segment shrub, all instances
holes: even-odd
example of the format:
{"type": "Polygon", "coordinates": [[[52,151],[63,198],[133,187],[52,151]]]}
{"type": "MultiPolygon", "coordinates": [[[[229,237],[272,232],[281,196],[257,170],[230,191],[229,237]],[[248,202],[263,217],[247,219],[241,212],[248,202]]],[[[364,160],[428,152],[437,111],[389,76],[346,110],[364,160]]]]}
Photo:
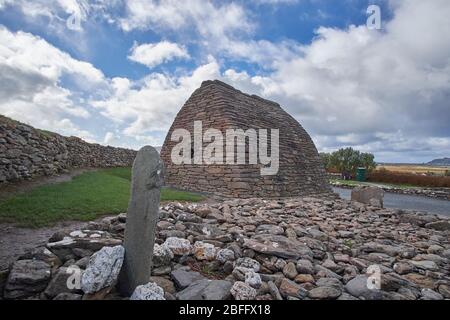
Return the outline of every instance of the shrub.
{"type": "Polygon", "coordinates": [[[392,172],[385,170],[376,170],[369,174],[367,180],[373,182],[380,182],[396,184],[404,184],[416,186],[427,187],[443,187],[450,188],[450,176],[436,176],[422,175],[402,173],[392,172]]]}

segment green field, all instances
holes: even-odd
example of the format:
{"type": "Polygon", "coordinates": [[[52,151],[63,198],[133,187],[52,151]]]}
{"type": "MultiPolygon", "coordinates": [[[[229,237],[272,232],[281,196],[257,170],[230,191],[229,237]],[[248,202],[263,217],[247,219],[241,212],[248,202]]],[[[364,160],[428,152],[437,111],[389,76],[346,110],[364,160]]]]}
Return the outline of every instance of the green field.
{"type": "MultiPolygon", "coordinates": [[[[101,215],[122,213],[126,212],[129,199],[131,172],[131,168],[113,168],[84,173],[75,177],[71,181],[38,187],[26,193],[21,193],[0,202],[0,222],[12,222],[25,227],[38,227],[47,226],[63,220],[74,220],[87,221],[92,220],[101,215]]],[[[200,201],[204,198],[198,194],[163,188],[161,195],[161,201],[184,201],[195,202],[200,201]]]]}

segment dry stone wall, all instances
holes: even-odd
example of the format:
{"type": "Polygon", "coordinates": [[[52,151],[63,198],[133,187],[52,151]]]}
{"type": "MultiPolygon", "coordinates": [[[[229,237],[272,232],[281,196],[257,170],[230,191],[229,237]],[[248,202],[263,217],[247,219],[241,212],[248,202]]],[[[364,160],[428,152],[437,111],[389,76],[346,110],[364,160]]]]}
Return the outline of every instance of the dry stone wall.
{"type": "MultiPolygon", "coordinates": [[[[331,190],[327,182],[325,171],[315,146],[309,135],[296,120],[283,110],[277,103],[252,95],[245,94],[222,82],[216,80],[203,82],[200,88],[196,90],[181,109],[168,133],[161,151],[161,155],[166,167],[166,183],[172,187],[214,194],[227,197],[247,198],[252,197],[283,197],[329,193],[331,190]],[[280,145],[279,155],[280,159],[278,174],[262,176],[260,172],[261,164],[229,165],[186,164],[178,165],[171,163],[171,150],[178,142],[171,141],[172,132],[176,129],[181,128],[193,133],[194,121],[202,121],[204,131],[210,128],[218,129],[225,135],[226,129],[279,129],[280,145]]],[[[248,159],[248,145],[247,152],[246,159],[248,159]]]]}
{"type": "Polygon", "coordinates": [[[29,179],[37,176],[57,174],[73,168],[98,168],[131,166],[137,151],[88,143],[77,137],[67,137],[54,133],[40,130],[0,115],[0,184],[29,179]]]}

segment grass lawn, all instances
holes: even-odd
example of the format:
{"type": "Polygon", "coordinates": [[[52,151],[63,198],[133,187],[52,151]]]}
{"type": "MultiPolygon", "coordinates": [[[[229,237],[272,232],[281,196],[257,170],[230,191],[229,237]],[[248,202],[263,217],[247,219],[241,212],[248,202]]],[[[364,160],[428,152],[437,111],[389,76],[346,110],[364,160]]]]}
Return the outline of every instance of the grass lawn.
{"type": "MultiPolygon", "coordinates": [[[[28,192],[19,194],[0,202],[0,222],[14,222],[21,226],[32,227],[40,227],[50,225],[58,221],[67,220],[76,220],[87,221],[92,220],[101,215],[126,212],[129,199],[131,172],[131,168],[114,168],[88,172],[74,177],[72,181],[38,187],[28,192]]],[[[204,198],[198,194],[163,188],[161,195],[161,201],[200,201],[204,198]]]]}

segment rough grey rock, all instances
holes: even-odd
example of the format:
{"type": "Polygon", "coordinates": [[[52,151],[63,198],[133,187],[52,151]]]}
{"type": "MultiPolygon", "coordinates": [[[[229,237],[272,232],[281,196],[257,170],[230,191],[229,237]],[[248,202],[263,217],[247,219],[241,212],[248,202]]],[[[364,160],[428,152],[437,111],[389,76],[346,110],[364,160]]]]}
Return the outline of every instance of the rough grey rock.
{"type": "Polygon", "coordinates": [[[149,278],[150,282],[153,282],[162,288],[163,288],[164,292],[167,293],[174,294],[176,293],[176,289],[174,283],[170,280],[164,277],[158,276],[153,276],[149,278]]]}
{"type": "Polygon", "coordinates": [[[267,234],[280,235],[284,234],[284,230],[282,227],[274,225],[268,224],[262,224],[257,227],[255,231],[256,234],[267,234]]]}
{"type": "Polygon", "coordinates": [[[439,220],[436,216],[428,214],[408,213],[403,213],[399,215],[400,221],[404,223],[409,223],[412,225],[423,227],[424,226],[428,223],[430,223],[439,220]]]}
{"type": "Polygon", "coordinates": [[[136,287],[147,283],[151,273],[151,268],[155,238],[156,225],[159,218],[160,189],[163,184],[163,164],[160,158],[157,150],[150,146],[145,146],[139,150],[133,164],[132,172],[131,193],[127,214],[124,245],[126,253],[123,267],[120,274],[119,288],[122,294],[130,295],[134,292],[136,287]]]}
{"type": "Polygon", "coordinates": [[[22,299],[33,295],[44,290],[49,282],[51,275],[51,268],[49,264],[39,260],[19,260],[14,263],[7,279],[4,290],[4,299],[22,299]]]}
{"type": "Polygon", "coordinates": [[[283,299],[280,293],[278,288],[277,287],[274,283],[275,282],[269,281],[268,283],[269,291],[272,296],[275,300],[283,300],[283,299]]]}
{"type": "Polygon", "coordinates": [[[281,295],[286,298],[290,296],[291,297],[293,297],[301,299],[305,298],[307,294],[307,291],[299,285],[292,281],[285,278],[283,278],[280,283],[279,290],[281,295]]]}
{"type": "Polygon", "coordinates": [[[188,287],[181,291],[176,294],[177,299],[182,300],[226,300],[230,298],[230,290],[232,287],[232,283],[228,281],[222,280],[214,280],[202,279],[204,280],[199,280],[193,283],[188,287]]]}
{"type": "Polygon", "coordinates": [[[316,285],[319,287],[332,287],[337,289],[341,291],[344,289],[344,284],[343,286],[342,282],[335,278],[321,278],[316,281],[316,285]]]}
{"type": "Polygon", "coordinates": [[[169,265],[174,256],[172,252],[167,246],[163,245],[159,245],[155,243],[154,245],[153,256],[153,267],[158,267],[165,266],[169,265]]]}
{"type": "Polygon", "coordinates": [[[227,261],[232,261],[235,259],[235,255],[233,251],[229,249],[219,249],[216,254],[216,258],[219,262],[224,263],[227,261]]]}
{"type": "Polygon", "coordinates": [[[335,287],[322,286],[320,287],[315,288],[311,289],[308,293],[308,296],[313,299],[330,300],[338,298],[341,294],[343,292],[335,287]]]}
{"type": "Polygon", "coordinates": [[[194,243],[193,249],[193,253],[197,260],[204,260],[211,261],[215,259],[216,255],[216,250],[215,246],[209,243],[204,242],[200,241],[198,241],[194,243]]]}
{"type": "Polygon", "coordinates": [[[112,285],[116,282],[123,263],[125,250],[123,246],[117,246],[113,247],[104,247],[93,255],[90,259],[88,265],[81,278],[81,289],[86,293],[94,293],[112,285]]]}
{"type": "Polygon", "coordinates": [[[47,297],[52,298],[62,293],[76,293],[81,288],[71,288],[70,290],[67,281],[68,279],[73,273],[65,267],[60,267],[58,271],[52,278],[44,292],[47,297]]]}
{"type": "Polygon", "coordinates": [[[45,262],[51,266],[54,267],[58,267],[62,264],[60,259],[58,257],[45,247],[38,247],[33,249],[32,249],[27,252],[18,258],[20,259],[18,260],[40,260],[45,262]]]}
{"type": "Polygon", "coordinates": [[[122,240],[113,238],[112,235],[107,232],[99,230],[75,230],[61,240],[47,243],[47,248],[59,257],[60,259],[64,257],[64,255],[72,253],[72,249],[77,248],[91,250],[92,252],[97,251],[106,246],[116,246],[122,244],[122,240]]]}
{"type": "Polygon", "coordinates": [[[82,299],[82,295],[80,294],[70,293],[64,292],[59,294],[52,299],[54,300],[80,300],[82,299]]]}
{"type": "Polygon", "coordinates": [[[367,285],[368,277],[364,275],[360,275],[349,281],[345,286],[345,289],[353,296],[358,298],[362,297],[367,300],[377,300],[382,299],[382,294],[381,290],[373,289],[369,289],[367,285]]]}
{"type": "Polygon", "coordinates": [[[422,296],[422,300],[441,300],[445,298],[439,293],[433,290],[426,288],[421,291],[422,296]]]}
{"type": "Polygon", "coordinates": [[[260,275],[252,270],[253,269],[249,269],[248,272],[245,273],[245,283],[256,289],[258,289],[261,287],[262,283],[262,281],[260,275]]]}
{"type": "Polygon", "coordinates": [[[248,257],[241,257],[243,258],[238,258],[234,263],[235,268],[238,267],[242,267],[244,268],[251,269],[256,272],[258,272],[260,269],[260,263],[257,261],[248,257]]]}
{"type": "Polygon", "coordinates": [[[439,268],[437,264],[433,261],[417,261],[411,260],[411,263],[416,267],[420,269],[427,270],[435,271],[439,270],[439,268]]]}
{"type": "Polygon", "coordinates": [[[177,287],[182,290],[186,288],[196,281],[205,279],[205,277],[200,274],[200,273],[192,271],[187,271],[180,268],[171,272],[171,277],[177,287]]]}
{"type": "Polygon", "coordinates": [[[283,269],[283,274],[288,278],[292,280],[296,277],[298,273],[296,267],[296,265],[292,262],[290,262],[286,264],[286,265],[283,269]]]}
{"type": "Polygon", "coordinates": [[[314,267],[311,261],[303,259],[301,259],[297,261],[296,268],[299,274],[314,274],[314,267]]]}
{"type": "Polygon", "coordinates": [[[441,231],[446,231],[450,230],[450,222],[447,220],[440,220],[442,221],[437,221],[428,223],[424,226],[427,228],[433,229],[441,231]]]}
{"type": "Polygon", "coordinates": [[[168,247],[175,255],[183,255],[190,254],[192,251],[192,246],[189,240],[175,237],[170,237],[165,240],[164,245],[168,247]]]}
{"type": "Polygon", "coordinates": [[[270,255],[274,255],[282,258],[293,259],[298,259],[304,255],[309,256],[313,255],[311,251],[307,246],[300,242],[283,236],[267,234],[268,235],[257,235],[249,239],[244,239],[244,247],[252,249],[258,252],[270,255]]]}
{"type": "Polygon", "coordinates": [[[45,175],[53,175],[64,172],[71,168],[92,168],[117,167],[130,166],[137,151],[88,143],[76,137],[65,137],[55,133],[41,131],[25,124],[22,124],[6,117],[0,116],[0,184],[11,181],[24,180],[45,175]]]}
{"type": "Polygon", "coordinates": [[[164,295],[164,290],[156,284],[152,282],[149,282],[148,284],[142,285],[137,286],[130,298],[130,300],[165,300],[164,295]]]}
{"type": "Polygon", "coordinates": [[[240,281],[236,281],[233,285],[230,291],[230,292],[235,299],[236,300],[252,300],[256,299],[257,291],[248,284],[240,281]]]}
{"type": "Polygon", "coordinates": [[[384,191],[382,188],[370,186],[371,187],[365,186],[361,187],[357,187],[353,189],[352,188],[351,196],[351,200],[370,205],[375,206],[382,208],[383,206],[384,191]]]}

